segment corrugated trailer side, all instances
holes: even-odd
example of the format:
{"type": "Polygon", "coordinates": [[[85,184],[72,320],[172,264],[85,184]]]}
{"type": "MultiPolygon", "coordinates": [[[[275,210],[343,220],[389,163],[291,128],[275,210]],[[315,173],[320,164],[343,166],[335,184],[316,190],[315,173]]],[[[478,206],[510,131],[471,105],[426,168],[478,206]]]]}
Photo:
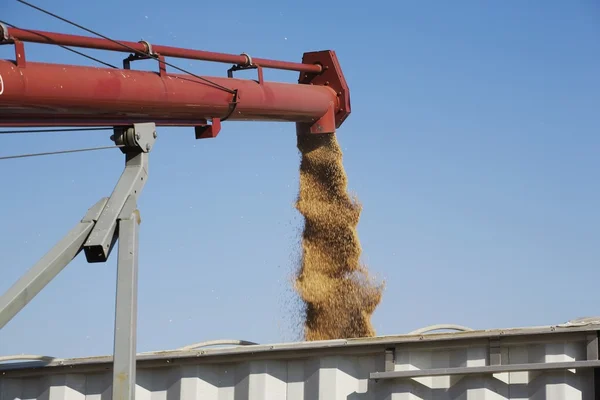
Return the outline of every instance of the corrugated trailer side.
{"type": "MultiPolygon", "coordinates": [[[[531,328],[391,336],[374,338],[286,344],[239,346],[241,347],[147,353],[138,355],[136,400],[201,400],[279,399],[294,400],[449,399],[545,399],[592,400],[597,398],[600,369],[598,342],[600,323],[593,321],[584,323],[531,328]]],[[[107,400],[111,398],[112,357],[56,359],[44,362],[0,365],[0,400],[30,399],[61,400],[107,400]]]]}

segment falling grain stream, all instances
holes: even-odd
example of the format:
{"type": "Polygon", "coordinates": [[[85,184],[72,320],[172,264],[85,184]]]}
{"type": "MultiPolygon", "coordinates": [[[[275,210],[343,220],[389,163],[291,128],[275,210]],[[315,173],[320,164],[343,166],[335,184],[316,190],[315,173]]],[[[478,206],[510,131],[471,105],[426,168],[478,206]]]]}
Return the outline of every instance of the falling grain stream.
{"type": "Polygon", "coordinates": [[[304,336],[307,341],[374,336],[375,332],[371,323],[371,316],[381,299],[383,286],[374,282],[359,259],[362,251],[356,229],[361,212],[361,204],[347,193],[347,179],[342,162],[342,153],[335,135],[300,134],[297,143],[301,155],[300,176],[300,188],[296,208],[304,216],[304,227],[302,235],[302,253],[301,264],[296,278],[295,287],[305,305],[304,326],[304,336]]]}

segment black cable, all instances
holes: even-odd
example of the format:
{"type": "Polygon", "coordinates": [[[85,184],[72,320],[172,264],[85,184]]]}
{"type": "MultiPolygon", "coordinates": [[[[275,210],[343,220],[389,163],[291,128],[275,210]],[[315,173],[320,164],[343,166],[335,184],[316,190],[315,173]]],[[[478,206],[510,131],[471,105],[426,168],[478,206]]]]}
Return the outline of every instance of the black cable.
{"type": "Polygon", "coordinates": [[[124,146],[107,146],[103,147],[85,148],[80,149],[66,150],[52,152],[34,153],[0,157],[0,160],[5,160],[10,159],[30,157],[41,156],[60,154],[91,151],[118,148],[124,146]]]}
{"type": "Polygon", "coordinates": [[[234,90],[230,89],[208,79],[201,77],[186,70],[169,63],[160,60],[155,56],[151,54],[145,53],[132,47],[103,35],[69,20],[22,0],[16,0],[19,2],[32,8],[77,27],[90,33],[105,39],[121,46],[124,48],[134,52],[145,57],[149,57],[165,64],[171,67],[209,83],[220,89],[232,94],[236,94],[234,90]]]}
{"type": "Polygon", "coordinates": [[[25,130],[18,130],[8,131],[0,130],[0,134],[10,134],[33,133],[56,132],[86,131],[91,131],[108,130],[114,128],[108,127],[95,127],[91,128],[75,128],[47,129],[25,130]]]}
{"type": "Polygon", "coordinates": [[[230,104],[228,113],[225,117],[221,119],[221,122],[223,122],[227,120],[234,112],[237,106],[238,102],[237,100],[238,96],[238,91],[239,90],[235,89],[232,101],[230,104]]]}
{"type": "Polygon", "coordinates": [[[50,38],[45,36],[40,33],[30,30],[16,27],[16,26],[5,21],[0,20],[0,23],[7,25],[7,26],[22,30],[42,37],[51,42],[55,45],[79,55],[109,67],[116,69],[119,68],[111,64],[98,59],[92,56],[86,54],[82,52],[63,45],[59,44],[55,42],[50,38]]]}

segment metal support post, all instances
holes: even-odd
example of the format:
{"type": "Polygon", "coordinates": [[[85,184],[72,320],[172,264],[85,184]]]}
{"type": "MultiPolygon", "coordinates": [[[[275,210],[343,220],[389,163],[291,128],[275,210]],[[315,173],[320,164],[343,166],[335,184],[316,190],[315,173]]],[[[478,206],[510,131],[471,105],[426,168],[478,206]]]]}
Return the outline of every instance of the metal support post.
{"type": "Polygon", "coordinates": [[[113,377],[113,399],[135,399],[136,368],[136,347],[138,267],[138,232],[140,220],[139,213],[136,207],[136,202],[134,196],[129,196],[119,216],[118,231],[119,236],[117,282],[114,340],[113,377]]]}
{"type": "Polygon", "coordinates": [[[106,261],[115,243],[119,239],[114,337],[113,380],[113,400],[134,400],[136,380],[137,295],[138,255],[138,234],[140,218],[137,208],[137,200],[146,182],[148,174],[148,153],[151,149],[157,136],[154,123],[141,123],[128,127],[115,128],[112,138],[126,156],[125,168],[110,197],[101,199],[70,232],[0,298],[0,329],[5,325],[39,293],[75,257],[83,250],[89,263],[106,261]]]}

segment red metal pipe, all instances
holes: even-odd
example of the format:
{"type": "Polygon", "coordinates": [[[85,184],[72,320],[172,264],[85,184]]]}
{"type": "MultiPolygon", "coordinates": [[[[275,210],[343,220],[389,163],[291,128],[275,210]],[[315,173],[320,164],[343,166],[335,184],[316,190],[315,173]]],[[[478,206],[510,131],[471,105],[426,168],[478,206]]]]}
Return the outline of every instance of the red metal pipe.
{"type": "MultiPolygon", "coordinates": [[[[24,30],[16,28],[7,28],[8,37],[15,40],[47,44],[57,44],[76,47],[98,49],[121,52],[130,53],[130,49],[105,39],[83,36],[31,30],[24,30]]],[[[249,59],[244,55],[237,55],[157,45],[152,45],[152,51],[166,57],[180,58],[227,63],[238,65],[247,65],[249,59]]],[[[322,67],[317,64],[308,64],[257,58],[252,58],[252,63],[267,68],[296,71],[317,74],[322,72],[322,67]]],[[[125,41],[117,41],[140,52],[147,53],[148,49],[145,44],[141,43],[125,41]]]]}
{"type": "Polygon", "coordinates": [[[335,132],[335,114],[340,106],[337,92],[328,86],[264,82],[260,83],[252,80],[212,77],[206,78],[224,87],[237,90],[237,105],[231,113],[232,94],[188,75],[170,74],[160,74],[152,72],[28,62],[20,67],[8,60],[0,60],[0,126],[32,126],[109,125],[139,121],[154,122],[161,125],[204,125],[208,119],[229,117],[230,120],[283,121],[310,124],[314,132],[335,132]]]}

